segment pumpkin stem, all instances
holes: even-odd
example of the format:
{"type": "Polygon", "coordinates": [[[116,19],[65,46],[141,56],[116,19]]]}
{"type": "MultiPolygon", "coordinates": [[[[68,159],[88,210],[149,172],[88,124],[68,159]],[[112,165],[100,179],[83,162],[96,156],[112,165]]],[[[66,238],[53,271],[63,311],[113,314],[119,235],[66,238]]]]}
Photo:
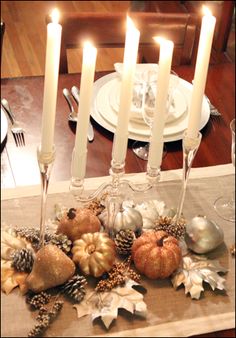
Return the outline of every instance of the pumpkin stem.
{"type": "Polygon", "coordinates": [[[163,242],[165,238],[168,238],[168,235],[166,235],[162,236],[158,241],[157,239],[157,245],[159,246],[163,246],[163,242]]]}
{"type": "Polygon", "coordinates": [[[96,246],[94,244],[90,244],[89,246],[88,244],[87,251],[90,255],[91,254],[96,250],[96,246]]]}

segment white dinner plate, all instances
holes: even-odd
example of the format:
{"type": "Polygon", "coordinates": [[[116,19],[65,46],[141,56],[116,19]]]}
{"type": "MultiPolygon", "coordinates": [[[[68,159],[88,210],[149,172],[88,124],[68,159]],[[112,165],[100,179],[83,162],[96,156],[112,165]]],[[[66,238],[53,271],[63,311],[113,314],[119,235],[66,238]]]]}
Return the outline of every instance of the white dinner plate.
{"type": "MultiPolygon", "coordinates": [[[[176,108],[176,113],[170,115],[166,122],[165,127],[164,135],[169,135],[177,133],[186,129],[184,123],[185,119],[184,114],[187,115],[187,102],[183,93],[181,86],[176,91],[174,95],[174,100],[176,108]],[[177,125],[176,120],[182,117],[183,123],[179,120],[177,125]]],[[[110,103],[110,100],[104,99],[110,96],[110,91],[114,88],[112,85],[115,79],[108,82],[101,87],[97,94],[96,99],[95,105],[97,110],[104,119],[114,127],[117,125],[117,120],[118,116],[117,111],[110,103]]],[[[129,132],[136,134],[139,134],[143,136],[148,136],[150,132],[150,129],[143,120],[142,113],[139,119],[136,112],[131,112],[130,116],[129,127],[129,132]]],[[[115,92],[118,93],[118,91],[115,92]]]]}
{"type": "MultiPolygon", "coordinates": [[[[117,77],[117,73],[113,72],[99,79],[94,83],[92,105],[91,115],[94,120],[100,125],[104,128],[113,133],[115,132],[116,126],[114,125],[103,117],[97,108],[97,95],[102,87],[107,83],[117,77]]],[[[182,139],[184,130],[187,128],[188,111],[177,120],[167,124],[164,129],[164,142],[170,142],[180,140],[182,139]],[[166,128],[172,128],[171,131],[166,128]]],[[[134,126],[133,125],[134,129],[130,130],[130,123],[129,126],[129,133],[128,138],[139,141],[148,142],[150,137],[150,130],[146,125],[141,128],[134,128],[138,126],[134,126]]],[[[209,119],[210,115],[210,109],[209,105],[207,101],[204,96],[203,102],[201,118],[199,131],[205,126],[209,119]]],[[[183,90],[184,87],[184,95],[187,101],[187,107],[190,103],[191,94],[192,90],[192,84],[182,79],[179,80],[183,90]]],[[[106,109],[112,109],[109,103],[109,97],[103,97],[103,101],[106,105],[106,109]]]]}
{"type": "Polygon", "coordinates": [[[8,123],[5,113],[1,107],[1,143],[3,142],[7,134],[8,130],[8,123]]]}

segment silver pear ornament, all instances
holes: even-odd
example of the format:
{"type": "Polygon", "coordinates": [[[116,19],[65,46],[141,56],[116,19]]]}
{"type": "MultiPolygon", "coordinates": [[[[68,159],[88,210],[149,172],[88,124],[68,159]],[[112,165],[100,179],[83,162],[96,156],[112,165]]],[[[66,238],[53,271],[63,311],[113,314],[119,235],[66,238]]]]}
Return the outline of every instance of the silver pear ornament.
{"type": "Polygon", "coordinates": [[[224,239],[223,231],[215,222],[208,219],[204,216],[195,216],[191,221],[187,223],[186,228],[185,240],[188,247],[190,249],[196,253],[203,254],[212,251],[222,243],[224,239]]]}

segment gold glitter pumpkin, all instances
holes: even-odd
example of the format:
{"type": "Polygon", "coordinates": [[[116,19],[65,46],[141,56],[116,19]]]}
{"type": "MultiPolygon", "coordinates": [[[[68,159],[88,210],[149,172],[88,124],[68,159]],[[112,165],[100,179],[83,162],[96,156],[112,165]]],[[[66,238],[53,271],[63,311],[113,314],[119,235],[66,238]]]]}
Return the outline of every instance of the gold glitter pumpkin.
{"type": "Polygon", "coordinates": [[[139,272],[151,279],[163,279],[168,277],[179,267],[182,257],[181,250],[178,244],[178,240],[170,235],[163,231],[148,231],[143,233],[139,238],[135,240],[132,246],[132,256],[135,266],[139,272]]]}
{"type": "Polygon", "coordinates": [[[70,210],[63,215],[58,226],[57,233],[61,233],[67,235],[68,238],[73,241],[80,238],[84,233],[92,233],[100,231],[101,224],[97,216],[90,210],[86,208],[76,208],[78,209],[71,208],[70,210]]]}
{"type": "Polygon", "coordinates": [[[91,233],[83,234],[80,239],[76,240],[73,244],[72,252],[73,254],[73,261],[78,264],[83,273],[87,275],[91,275],[97,277],[101,276],[105,272],[110,270],[115,260],[115,244],[113,240],[105,233],[91,233]]]}

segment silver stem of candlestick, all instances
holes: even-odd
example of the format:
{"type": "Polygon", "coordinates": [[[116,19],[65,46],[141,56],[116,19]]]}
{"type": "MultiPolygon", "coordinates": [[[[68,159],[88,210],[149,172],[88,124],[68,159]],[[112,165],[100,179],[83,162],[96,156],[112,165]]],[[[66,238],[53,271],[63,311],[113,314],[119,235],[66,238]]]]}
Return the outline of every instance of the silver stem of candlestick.
{"type": "Polygon", "coordinates": [[[198,149],[201,142],[202,135],[199,131],[197,137],[193,138],[192,138],[188,136],[186,130],[183,137],[182,145],[183,151],[183,173],[182,184],[177,211],[177,212],[173,220],[174,223],[178,223],[178,222],[181,217],[186,192],[187,184],[191,168],[196,154],[198,149]]]}
{"type": "Polygon", "coordinates": [[[50,176],[51,172],[55,159],[55,146],[53,146],[52,152],[45,153],[41,152],[41,150],[39,146],[37,149],[37,156],[38,164],[40,172],[41,180],[41,204],[40,223],[40,247],[44,246],[45,224],[46,208],[47,194],[50,176]]]}

